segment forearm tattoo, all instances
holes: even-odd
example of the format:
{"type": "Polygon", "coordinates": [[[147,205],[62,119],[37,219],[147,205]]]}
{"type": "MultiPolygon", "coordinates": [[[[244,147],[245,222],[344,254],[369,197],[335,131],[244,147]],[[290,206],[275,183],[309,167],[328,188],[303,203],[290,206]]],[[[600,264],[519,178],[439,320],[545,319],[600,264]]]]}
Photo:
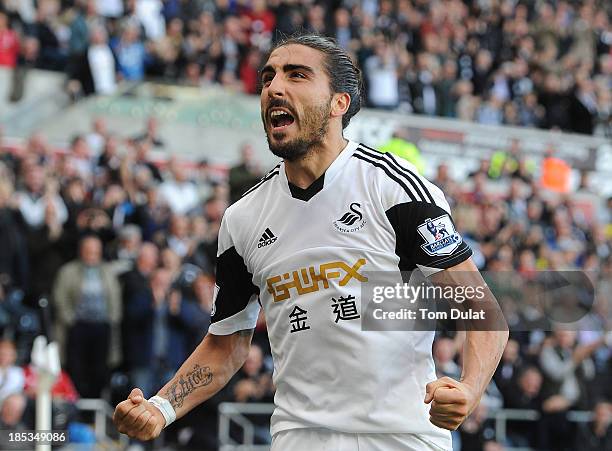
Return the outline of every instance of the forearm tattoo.
{"type": "Polygon", "coordinates": [[[213,374],[209,366],[202,367],[196,363],[193,369],[185,374],[181,374],[176,381],[173,382],[166,391],[166,397],[175,410],[183,406],[184,400],[197,389],[209,385],[213,379],[213,374]]]}

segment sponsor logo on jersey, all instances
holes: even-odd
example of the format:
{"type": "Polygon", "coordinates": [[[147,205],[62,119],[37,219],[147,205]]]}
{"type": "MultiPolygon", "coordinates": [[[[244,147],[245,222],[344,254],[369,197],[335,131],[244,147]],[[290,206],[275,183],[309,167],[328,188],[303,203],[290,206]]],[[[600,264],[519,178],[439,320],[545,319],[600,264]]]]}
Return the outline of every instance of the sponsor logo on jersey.
{"type": "Polygon", "coordinates": [[[426,242],[420,246],[429,256],[441,256],[450,255],[459,246],[462,241],[461,237],[456,231],[449,215],[446,214],[433,219],[428,218],[423,224],[419,225],[417,230],[426,242]]]}
{"type": "Polygon", "coordinates": [[[345,286],[351,279],[355,279],[360,282],[365,282],[369,279],[358,272],[361,267],[366,264],[366,259],[362,258],[351,266],[343,261],[336,261],[322,264],[317,267],[313,266],[296,270],[279,275],[274,276],[267,279],[267,290],[273,297],[275,303],[289,299],[293,294],[302,295],[318,291],[322,289],[328,289],[330,285],[330,279],[339,279],[338,286],[345,286]]]}
{"type": "Polygon", "coordinates": [[[366,222],[363,218],[363,215],[361,211],[361,207],[360,203],[354,202],[348,206],[348,211],[343,214],[342,217],[334,221],[333,224],[336,229],[341,232],[346,233],[354,232],[361,229],[365,226],[366,222]]]}
{"type": "Polygon", "coordinates": [[[277,238],[272,232],[269,228],[266,228],[264,232],[260,238],[257,247],[260,248],[270,245],[276,242],[277,238]]]}

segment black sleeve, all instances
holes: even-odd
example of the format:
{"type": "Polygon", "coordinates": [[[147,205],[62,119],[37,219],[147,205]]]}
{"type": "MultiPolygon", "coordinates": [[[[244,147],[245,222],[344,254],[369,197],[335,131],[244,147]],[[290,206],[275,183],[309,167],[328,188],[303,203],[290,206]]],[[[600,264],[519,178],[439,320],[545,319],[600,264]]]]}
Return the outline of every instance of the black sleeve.
{"type": "Polygon", "coordinates": [[[396,237],[396,253],[400,258],[399,268],[403,271],[409,271],[417,268],[417,264],[433,268],[446,269],[456,265],[466,260],[472,255],[472,251],[456,230],[450,214],[442,208],[434,204],[425,202],[407,202],[395,205],[387,210],[386,214],[394,230],[396,237]]]}
{"type": "Polygon", "coordinates": [[[243,258],[239,255],[234,246],[232,246],[219,255],[217,259],[216,282],[216,294],[211,322],[213,324],[232,316],[244,310],[252,296],[259,294],[259,288],[252,283],[252,275],[248,270],[244,262],[243,258]]]}

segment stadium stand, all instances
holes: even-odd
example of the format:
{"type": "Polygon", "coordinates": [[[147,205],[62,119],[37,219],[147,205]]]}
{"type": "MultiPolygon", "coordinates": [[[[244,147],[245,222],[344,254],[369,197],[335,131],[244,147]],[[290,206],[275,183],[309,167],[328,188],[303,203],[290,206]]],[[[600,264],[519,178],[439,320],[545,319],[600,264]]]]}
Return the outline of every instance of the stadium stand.
{"type": "Polygon", "coordinates": [[[612,101],[609,78],[612,74],[610,3],[599,1],[576,2],[442,1],[399,0],[326,2],[306,1],[259,0],[251,2],[182,0],[114,1],[4,0],[0,22],[3,46],[0,50],[0,66],[62,70],[69,75],[68,89],[73,96],[113,93],[119,80],[138,81],[152,76],[195,87],[220,84],[230,89],[253,94],[257,92],[257,70],[267,49],[277,37],[302,29],[333,35],[363,68],[367,104],[371,107],[470,120],[485,124],[528,126],[610,136],[612,101]]]}

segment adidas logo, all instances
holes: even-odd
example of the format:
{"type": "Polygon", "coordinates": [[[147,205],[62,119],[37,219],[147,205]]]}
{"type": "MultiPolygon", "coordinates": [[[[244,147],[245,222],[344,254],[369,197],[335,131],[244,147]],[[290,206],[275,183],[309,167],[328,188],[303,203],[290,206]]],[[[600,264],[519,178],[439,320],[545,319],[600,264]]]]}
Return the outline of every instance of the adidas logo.
{"type": "Polygon", "coordinates": [[[258,248],[260,248],[273,244],[277,239],[277,238],[268,227],[267,229],[266,227],[265,231],[260,238],[258,244],[258,248]]]}

